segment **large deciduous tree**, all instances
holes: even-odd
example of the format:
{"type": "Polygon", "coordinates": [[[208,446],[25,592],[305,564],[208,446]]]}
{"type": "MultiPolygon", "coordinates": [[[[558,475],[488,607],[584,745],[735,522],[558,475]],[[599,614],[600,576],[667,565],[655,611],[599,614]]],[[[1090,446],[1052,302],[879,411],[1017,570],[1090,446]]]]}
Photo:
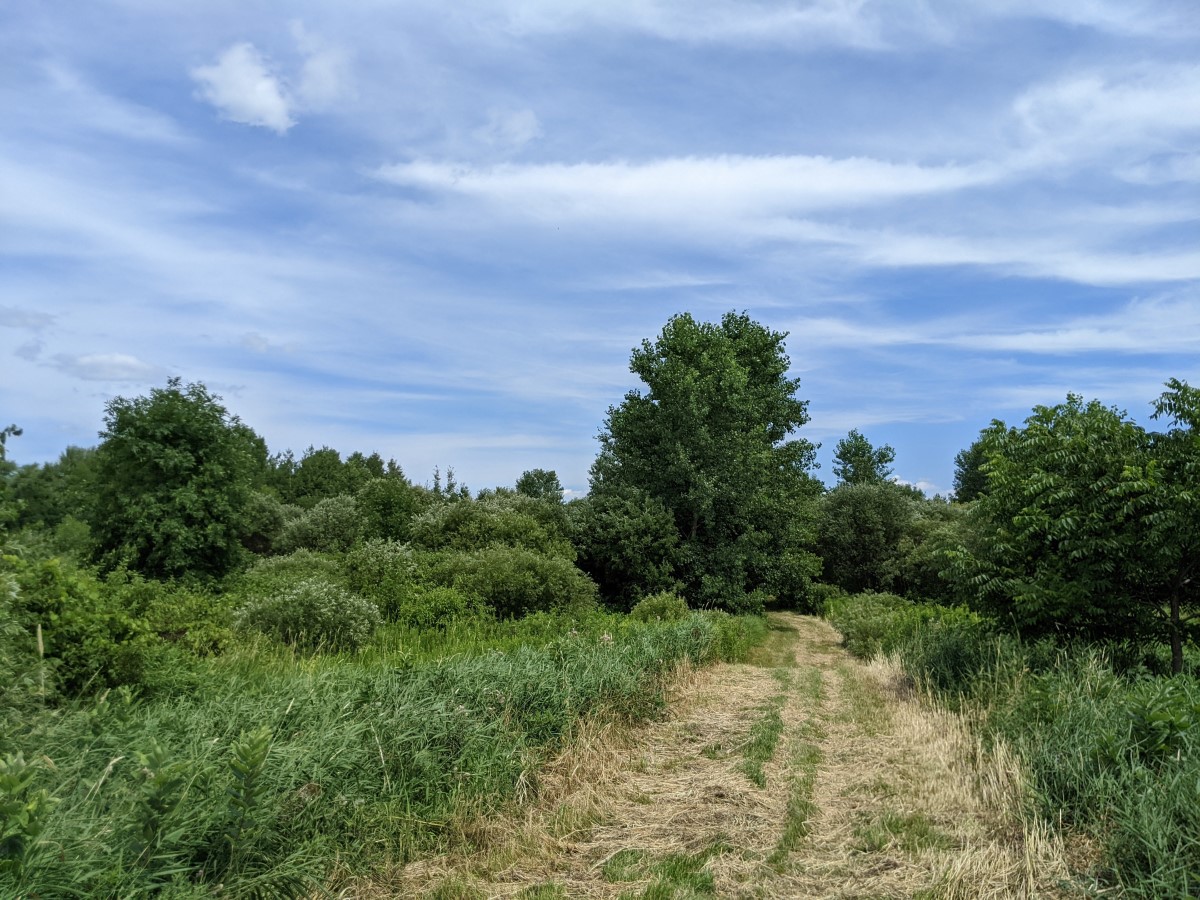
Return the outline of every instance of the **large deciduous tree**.
{"type": "Polygon", "coordinates": [[[596,495],[633,489],[657,501],[671,514],[679,537],[678,574],[693,605],[743,609],[758,606],[765,592],[791,602],[802,597],[820,562],[804,548],[812,535],[806,510],[818,488],[807,472],[814,462],[814,445],[791,434],[808,420],[805,402],[796,397],[800,381],[787,377],[789,362],[783,348],[784,334],[771,331],[743,314],[730,312],[718,324],[697,322],[689,313],[670,318],[656,342],[645,341],[632,354],[630,368],[647,387],[629,392],[619,406],[610,407],[600,438],[602,450],[592,468],[591,491],[596,495]]]}
{"type": "Polygon", "coordinates": [[[1121,412],[1071,394],[1063,405],[1036,408],[1020,430],[996,421],[982,436],[988,485],[973,509],[977,533],[969,546],[959,546],[950,573],[984,605],[1027,632],[1165,641],[1171,646],[1173,671],[1182,670],[1182,643],[1192,632],[1191,614],[1200,603],[1196,574],[1200,561],[1200,392],[1175,379],[1154,405],[1156,417],[1166,417],[1174,427],[1163,433],[1149,433],[1121,412]]]}
{"type": "Polygon", "coordinates": [[[157,577],[174,577],[190,574],[220,577],[239,561],[242,551],[241,540],[248,527],[247,506],[256,480],[265,471],[266,449],[261,439],[227,410],[201,383],[184,385],[173,377],[164,388],[152,390],[149,396],[130,399],[119,397],[106,404],[105,429],[96,454],[94,492],[89,517],[98,557],[109,565],[125,564],[145,574],[157,577]]]}

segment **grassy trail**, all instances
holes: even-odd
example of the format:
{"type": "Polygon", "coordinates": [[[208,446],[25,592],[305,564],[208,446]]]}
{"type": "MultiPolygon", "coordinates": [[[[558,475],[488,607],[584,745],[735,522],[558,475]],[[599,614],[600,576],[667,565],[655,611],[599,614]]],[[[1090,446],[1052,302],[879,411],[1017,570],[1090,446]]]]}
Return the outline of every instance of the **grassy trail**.
{"type": "Polygon", "coordinates": [[[488,823],[474,843],[482,849],[412,865],[390,882],[354,896],[511,897],[535,898],[606,897],[624,900],[711,897],[843,898],[1056,896],[1067,871],[1061,848],[1017,815],[1022,791],[1018,773],[1002,753],[983,756],[962,721],[912,698],[900,673],[882,662],[863,664],[841,650],[836,632],[823,620],[789,614],[773,615],[771,637],[748,664],[716,666],[681,680],[667,721],[617,735],[609,732],[587,735],[546,772],[540,801],[517,820],[488,823]]]}

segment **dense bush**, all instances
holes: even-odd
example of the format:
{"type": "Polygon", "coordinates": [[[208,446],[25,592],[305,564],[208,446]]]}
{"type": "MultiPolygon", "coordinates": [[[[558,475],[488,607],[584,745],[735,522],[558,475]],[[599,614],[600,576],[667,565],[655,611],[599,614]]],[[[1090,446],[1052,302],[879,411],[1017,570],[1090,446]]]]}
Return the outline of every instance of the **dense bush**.
{"type": "Polygon", "coordinates": [[[685,600],[672,592],[661,592],[645,597],[634,606],[630,613],[632,618],[640,622],[661,621],[673,621],[686,617],[689,611],[685,600]]]}
{"type": "Polygon", "coordinates": [[[632,488],[593,495],[572,503],[567,507],[571,515],[573,540],[577,551],[579,566],[595,580],[605,601],[619,609],[629,609],[644,595],[677,588],[676,573],[681,561],[680,541],[674,518],[662,503],[648,494],[632,488]]]}
{"type": "Polygon", "coordinates": [[[282,528],[276,541],[276,548],[286,553],[301,549],[324,552],[344,552],[349,550],[364,537],[365,527],[361,512],[354,497],[349,495],[339,495],[321,500],[302,514],[288,521],[282,528]]]}
{"type": "Polygon", "coordinates": [[[502,618],[519,616],[532,612],[570,609],[585,610],[594,606],[597,599],[596,585],[569,560],[515,547],[493,547],[470,553],[452,553],[430,554],[425,561],[422,576],[427,583],[451,587],[484,603],[502,618]]]}
{"type": "Polygon", "coordinates": [[[86,689],[99,690],[115,684],[141,684],[160,646],[148,623],[126,604],[122,591],[111,589],[91,572],[70,567],[58,559],[28,560],[9,555],[0,557],[0,574],[9,574],[18,587],[13,606],[13,621],[23,630],[26,642],[32,642],[40,625],[44,657],[54,677],[48,683],[71,695],[86,689]]]}
{"type": "Polygon", "coordinates": [[[561,505],[513,493],[494,493],[480,500],[464,500],[436,505],[415,518],[410,524],[410,539],[414,547],[437,551],[449,550],[468,552],[499,546],[513,547],[559,557],[574,562],[575,551],[565,533],[565,517],[561,505]]]}
{"type": "Polygon", "coordinates": [[[237,621],[240,626],[257,630],[299,648],[310,649],[355,650],[369,639],[382,620],[378,609],[372,602],[323,579],[311,577],[282,592],[252,601],[239,611],[237,621]]]}
{"type": "Polygon", "coordinates": [[[365,533],[370,537],[391,540],[408,540],[411,521],[428,503],[421,491],[402,478],[393,476],[372,478],[360,487],[355,495],[356,500],[363,519],[365,533]]]}

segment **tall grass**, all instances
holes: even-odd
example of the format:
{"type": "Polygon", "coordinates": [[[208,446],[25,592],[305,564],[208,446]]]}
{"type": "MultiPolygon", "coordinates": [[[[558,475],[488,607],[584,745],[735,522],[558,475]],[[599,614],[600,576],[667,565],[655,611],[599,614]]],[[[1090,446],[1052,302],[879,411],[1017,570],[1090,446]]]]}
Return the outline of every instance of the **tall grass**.
{"type": "Polygon", "coordinates": [[[1092,876],[1120,887],[1129,897],[1182,898],[1200,895],[1200,681],[1192,674],[1169,678],[1154,676],[1142,657],[1128,647],[1058,646],[1051,642],[1025,643],[1010,635],[998,633],[970,613],[908,603],[876,594],[831,601],[828,613],[852,650],[864,655],[877,652],[898,654],[908,674],[947,704],[969,709],[987,740],[1001,739],[1015,749],[1028,773],[1034,810],[1050,823],[1086,834],[1103,855],[1092,876]]]}
{"type": "Polygon", "coordinates": [[[536,792],[537,764],[587,716],[602,715],[637,721],[661,710],[666,676],[683,661],[699,664],[742,654],[764,627],[755,620],[694,614],[683,620],[640,625],[599,617],[574,625],[550,617],[519,624],[456,624],[434,635],[386,629],[370,649],[357,655],[299,655],[263,644],[193,663],[146,702],[120,691],[41,713],[0,736],[0,810],[4,820],[0,846],[21,848],[0,858],[0,896],[85,897],[191,896],[288,897],[328,886],[329,873],[399,862],[452,837],[457,822],[536,792]]]}

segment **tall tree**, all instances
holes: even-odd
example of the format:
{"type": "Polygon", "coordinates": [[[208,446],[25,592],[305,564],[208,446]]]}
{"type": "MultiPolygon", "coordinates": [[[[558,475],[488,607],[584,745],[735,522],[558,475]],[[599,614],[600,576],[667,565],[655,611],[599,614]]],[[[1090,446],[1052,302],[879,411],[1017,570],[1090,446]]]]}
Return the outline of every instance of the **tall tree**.
{"type": "Polygon", "coordinates": [[[248,527],[246,510],[254,483],[264,471],[267,450],[259,437],[227,410],[201,383],[182,385],[179,378],[171,378],[165,388],[151,390],[149,396],[130,399],[119,397],[107,403],[101,443],[97,449],[94,498],[89,517],[98,556],[109,565],[126,564],[145,574],[162,578],[193,574],[220,577],[241,559],[241,538],[248,527]]]}
{"type": "Polygon", "coordinates": [[[680,541],[680,575],[693,604],[738,609],[757,606],[764,590],[791,601],[804,592],[819,563],[803,546],[810,537],[799,508],[813,498],[816,484],[807,474],[814,461],[814,446],[790,435],[808,420],[805,402],[796,397],[800,381],[787,377],[789,362],[783,348],[784,334],[771,331],[743,314],[730,312],[717,324],[698,322],[687,313],[670,318],[656,342],[645,341],[632,354],[630,369],[643,380],[647,389],[630,391],[620,405],[610,408],[600,438],[602,449],[592,468],[591,487],[594,494],[633,488],[660,502],[673,517],[680,541]]]}
{"type": "Polygon", "coordinates": [[[852,429],[847,436],[839,441],[835,448],[834,474],[843,484],[858,485],[885,482],[892,473],[890,465],[895,460],[895,450],[889,445],[884,445],[877,449],[857,429],[852,429]]]}

